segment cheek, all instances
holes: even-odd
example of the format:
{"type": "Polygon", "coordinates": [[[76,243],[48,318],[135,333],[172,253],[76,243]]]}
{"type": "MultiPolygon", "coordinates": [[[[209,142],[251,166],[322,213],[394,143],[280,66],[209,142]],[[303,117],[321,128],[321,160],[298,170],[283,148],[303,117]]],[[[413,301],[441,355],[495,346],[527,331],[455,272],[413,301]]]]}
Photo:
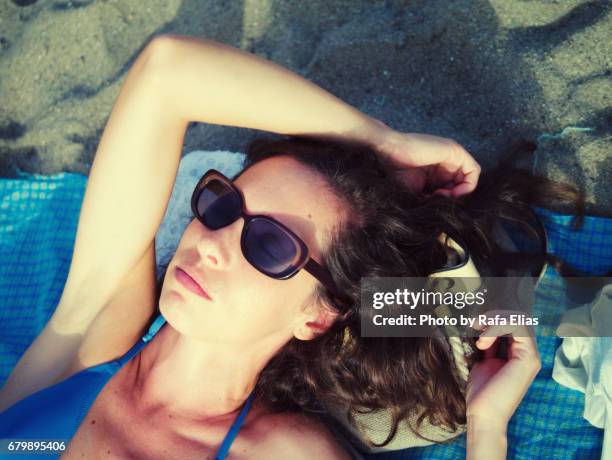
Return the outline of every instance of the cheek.
{"type": "Polygon", "coordinates": [[[260,321],[266,321],[278,324],[280,322],[290,322],[299,313],[299,309],[310,295],[314,287],[312,283],[306,282],[298,275],[288,280],[275,280],[257,272],[248,281],[244,278],[235,291],[236,296],[234,300],[240,305],[239,309],[245,317],[255,317],[260,321]]]}

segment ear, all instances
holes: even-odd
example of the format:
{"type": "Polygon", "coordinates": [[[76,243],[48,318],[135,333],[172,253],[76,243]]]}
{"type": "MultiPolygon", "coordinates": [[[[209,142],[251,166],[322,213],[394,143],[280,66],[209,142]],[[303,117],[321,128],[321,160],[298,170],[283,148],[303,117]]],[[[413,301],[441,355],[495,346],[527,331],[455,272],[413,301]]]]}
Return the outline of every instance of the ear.
{"type": "Polygon", "coordinates": [[[326,332],[339,315],[339,313],[328,308],[316,305],[318,306],[312,308],[310,312],[305,312],[305,313],[302,319],[296,326],[294,330],[294,336],[299,340],[311,340],[326,332]]]}

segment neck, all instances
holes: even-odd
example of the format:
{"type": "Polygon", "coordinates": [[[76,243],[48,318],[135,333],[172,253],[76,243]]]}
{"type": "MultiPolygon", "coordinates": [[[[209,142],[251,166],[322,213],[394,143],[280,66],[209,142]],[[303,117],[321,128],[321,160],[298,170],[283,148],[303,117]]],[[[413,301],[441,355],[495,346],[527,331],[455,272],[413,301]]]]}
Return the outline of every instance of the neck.
{"type": "Polygon", "coordinates": [[[261,371],[281,345],[262,344],[248,347],[206,342],[183,335],[168,324],[160,330],[146,347],[131,361],[132,367],[129,372],[128,383],[132,387],[133,405],[144,413],[167,413],[176,417],[201,421],[234,416],[244,403],[255,386],[261,371]]]}

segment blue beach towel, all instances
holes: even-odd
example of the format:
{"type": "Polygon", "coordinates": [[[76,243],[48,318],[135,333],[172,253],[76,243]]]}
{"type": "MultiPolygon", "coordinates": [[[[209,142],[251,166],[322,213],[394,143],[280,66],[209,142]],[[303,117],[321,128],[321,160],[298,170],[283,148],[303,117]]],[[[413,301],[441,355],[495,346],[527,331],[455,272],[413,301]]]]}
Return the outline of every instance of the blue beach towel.
{"type": "MultiPolygon", "coordinates": [[[[4,382],[19,359],[47,322],[59,300],[68,274],[81,205],[88,177],[80,174],[64,173],[51,176],[22,174],[16,178],[0,178],[0,386],[4,382]]],[[[508,459],[600,459],[603,430],[595,428],[583,419],[584,395],[556,383],[551,377],[555,352],[561,342],[561,338],[539,336],[537,340],[542,360],[542,368],[511,421],[508,433],[508,459]]],[[[550,252],[561,257],[571,265],[595,276],[606,274],[612,268],[612,218],[586,217],[584,227],[577,232],[570,231],[569,223],[572,217],[537,208],[544,219],[548,234],[550,252]]],[[[206,153],[206,161],[189,164],[185,155],[178,172],[188,177],[188,186],[173,194],[167,215],[171,210],[173,200],[185,200],[185,193],[206,169],[213,167],[232,177],[240,168],[242,156],[224,152],[206,153]]],[[[392,459],[465,459],[465,434],[451,443],[379,454],[370,457],[377,460],[392,459]]],[[[557,309],[563,299],[563,279],[549,267],[537,290],[534,315],[557,309]]],[[[168,260],[176,243],[163,241],[166,234],[176,235],[175,223],[167,224],[165,218],[156,240],[158,251],[158,267],[168,260]]],[[[184,215],[177,218],[185,220],[190,216],[184,215]]]]}
{"type": "Polygon", "coordinates": [[[23,174],[15,179],[0,178],[0,382],[4,382],[20,357],[46,324],[61,296],[70,264],[80,209],[87,181],[87,175],[62,173],[54,176],[32,175],[23,174]]]}

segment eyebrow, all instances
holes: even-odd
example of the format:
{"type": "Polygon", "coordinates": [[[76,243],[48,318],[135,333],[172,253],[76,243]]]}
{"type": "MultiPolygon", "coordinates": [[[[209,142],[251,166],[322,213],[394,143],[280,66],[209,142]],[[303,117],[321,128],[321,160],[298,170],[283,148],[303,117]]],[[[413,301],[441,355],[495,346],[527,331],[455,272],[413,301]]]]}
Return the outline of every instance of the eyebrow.
{"type": "Polygon", "coordinates": [[[284,222],[277,217],[268,213],[253,212],[252,210],[249,210],[245,194],[242,188],[238,186],[235,181],[246,171],[249,169],[247,168],[239,172],[234,178],[230,178],[231,183],[241,194],[244,206],[249,214],[256,215],[261,215],[272,219],[288,228],[300,238],[307,246],[311,257],[315,257],[320,260],[322,259],[318,246],[316,246],[316,227],[312,219],[304,219],[311,223],[315,231],[310,243],[306,242],[306,237],[296,230],[294,225],[284,222]]]}

